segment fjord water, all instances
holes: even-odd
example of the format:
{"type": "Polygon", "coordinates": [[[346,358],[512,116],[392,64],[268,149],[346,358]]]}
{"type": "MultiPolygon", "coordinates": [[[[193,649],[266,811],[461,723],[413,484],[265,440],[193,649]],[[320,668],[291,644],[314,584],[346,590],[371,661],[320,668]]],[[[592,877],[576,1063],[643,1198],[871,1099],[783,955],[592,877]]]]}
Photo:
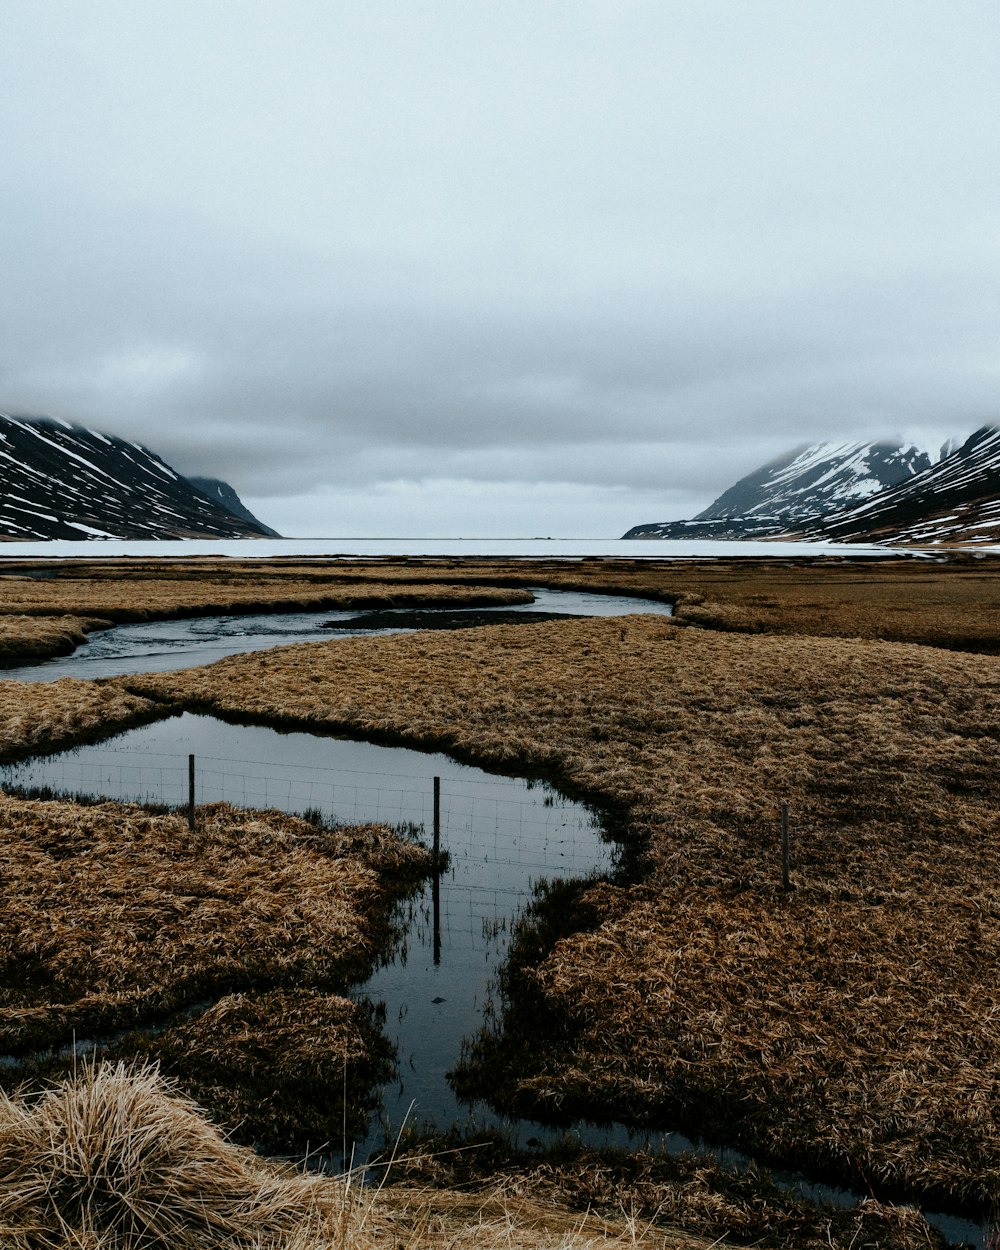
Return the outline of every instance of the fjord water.
{"type": "Polygon", "coordinates": [[[785,542],[645,539],[633,540],[594,538],[465,538],[332,537],[320,538],[250,539],[229,540],[203,539],[141,541],[123,539],[19,541],[3,543],[3,558],[29,558],[33,560],[167,557],[175,559],[205,556],[242,559],[293,557],[304,559],[373,558],[384,556],[509,558],[578,560],[596,557],[632,560],[737,557],[899,555],[903,553],[872,545],[819,542],[785,542]]]}

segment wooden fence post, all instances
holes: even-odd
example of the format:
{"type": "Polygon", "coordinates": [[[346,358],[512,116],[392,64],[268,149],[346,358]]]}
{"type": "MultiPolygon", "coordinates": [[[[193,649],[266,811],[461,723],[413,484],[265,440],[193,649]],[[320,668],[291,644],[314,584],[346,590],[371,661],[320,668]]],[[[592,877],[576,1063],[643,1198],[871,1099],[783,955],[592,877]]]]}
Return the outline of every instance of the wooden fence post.
{"type": "Polygon", "coordinates": [[[195,758],[194,754],[189,754],[188,759],[188,778],[189,784],[188,788],[189,792],[188,797],[188,824],[189,830],[193,832],[195,829],[195,758]]]}
{"type": "Polygon", "coordinates": [[[440,778],[435,776],[433,780],[433,850],[432,869],[433,873],[432,892],[433,918],[433,961],[435,965],[440,964],[441,958],[440,870],[440,778]]]}
{"type": "Polygon", "coordinates": [[[433,779],[433,870],[436,874],[439,868],[440,850],[440,777],[436,776],[433,779]]]}

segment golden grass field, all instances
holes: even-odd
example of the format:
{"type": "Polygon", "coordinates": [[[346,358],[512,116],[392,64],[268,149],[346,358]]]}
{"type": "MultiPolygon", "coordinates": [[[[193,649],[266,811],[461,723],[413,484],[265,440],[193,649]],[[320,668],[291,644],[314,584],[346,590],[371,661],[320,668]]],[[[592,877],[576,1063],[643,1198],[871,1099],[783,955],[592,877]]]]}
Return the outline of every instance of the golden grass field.
{"type": "MultiPolygon", "coordinates": [[[[791,1161],[860,1186],[989,1205],[1000,1189],[1000,995],[995,972],[1000,944],[997,742],[1000,733],[999,570],[991,559],[950,563],[602,562],[524,567],[503,562],[375,562],[317,570],[296,565],[224,571],[250,603],[251,581],[290,595],[306,577],[335,577],[432,590],[493,580],[503,588],[542,584],[643,593],[678,603],[677,623],[642,615],[308,644],[228,659],[201,670],[43,688],[6,684],[5,755],[87,736],[106,714],[110,725],[180,708],[438,748],[502,770],[542,774],[610,809],[617,832],[641,853],[633,879],[585,891],[553,945],[514,965],[507,1031],[484,1039],[465,1076],[485,1063],[499,1094],[513,1106],[565,1114],[588,1110],[706,1128],[774,1159],[791,1161]],[[780,891],[777,805],[784,800],[792,812],[794,892],[780,891]]],[[[54,580],[36,583],[40,600],[4,599],[18,613],[69,613],[54,580]]],[[[933,1245],[923,1227],[867,1239],[831,1234],[830,1245],[933,1245]]],[[[187,567],[169,608],[151,566],[149,612],[177,613],[200,570],[187,567]]],[[[101,585],[85,603],[87,614],[105,615],[114,595],[101,585]]],[[[136,611],[145,604],[144,572],[128,588],[136,611]]],[[[191,589],[187,608],[201,612],[209,598],[191,589]]],[[[778,1234],[771,1245],[823,1244],[778,1234]]]]}

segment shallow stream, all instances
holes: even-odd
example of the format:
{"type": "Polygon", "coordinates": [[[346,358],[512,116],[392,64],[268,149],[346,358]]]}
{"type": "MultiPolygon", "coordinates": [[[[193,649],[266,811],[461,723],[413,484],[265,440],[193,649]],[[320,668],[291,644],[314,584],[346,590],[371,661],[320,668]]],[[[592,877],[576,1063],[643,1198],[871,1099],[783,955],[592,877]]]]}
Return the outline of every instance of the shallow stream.
{"type": "MultiPolygon", "coordinates": [[[[395,632],[391,627],[373,630],[338,629],[338,622],[346,623],[357,616],[368,615],[369,610],[338,611],[325,609],[319,611],[209,616],[121,625],[91,635],[89,641],[69,655],[0,670],[0,678],[30,681],[53,680],[64,677],[99,678],[202,666],[228,656],[294,643],[395,632]]],[[[500,612],[536,613],[549,612],[588,616],[614,616],[632,613],[672,614],[672,605],[630,597],[533,588],[534,602],[522,605],[499,605],[494,609],[476,609],[477,613],[500,612]]]]}

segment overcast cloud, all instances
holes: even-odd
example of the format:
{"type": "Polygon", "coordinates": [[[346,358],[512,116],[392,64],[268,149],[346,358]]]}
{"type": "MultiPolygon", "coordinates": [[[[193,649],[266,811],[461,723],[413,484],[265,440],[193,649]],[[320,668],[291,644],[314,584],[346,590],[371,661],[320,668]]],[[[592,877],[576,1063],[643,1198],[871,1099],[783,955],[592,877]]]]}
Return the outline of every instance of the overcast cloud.
{"type": "Polygon", "coordinates": [[[50,414],[147,443],[180,471],[226,478],[263,519],[287,535],[617,536],[634,523],[693,515],[746,471],[803,441],[904,436],[933,445],[999,418],[1000,10],[993,0],[425,0],[4,0],[0,7],[0,410],[50,414]]]}

